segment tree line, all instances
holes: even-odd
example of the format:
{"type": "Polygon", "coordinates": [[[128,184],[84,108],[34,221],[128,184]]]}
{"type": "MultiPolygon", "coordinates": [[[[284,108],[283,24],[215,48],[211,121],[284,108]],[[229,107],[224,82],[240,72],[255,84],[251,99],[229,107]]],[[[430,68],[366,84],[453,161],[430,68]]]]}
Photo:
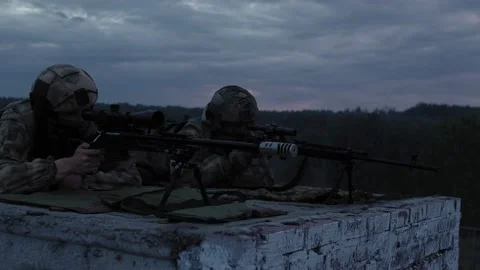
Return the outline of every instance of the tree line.
{"type": "MultiPolygon", "coordinates": [[[[476,170],[480,165],[478,154],[480,147],[480,107],[456,106],[421,103],[404,111],[384,109],[369,112],[358,108],[336,112],[323,110],[283,111],[261,111],[258,120],[259,124],[275,123],[279,125],[298,129],[298,138],[309,142],[351,147],[355,150],[367,151],[370,156],[409,162],[412,154],[418,154],[418,162],[441,167],[440,171],[435,173],[412,170],[385,165],[362,162],[355,163],[353,177],[355,188],[372,192],[409,196],[444,195],[462,197],[462,224],[472,226],[480,226],[480,216],[476,214],[480,206],[480,197],[475,192],[480,189],[480,172],[476,170]]],[[[322,160],[311,160],[305,176],[300,184],[316,186],[330,187],[338,173],[338,164],[332,161],[322,160]]],[[[121,111],[139,111],[149,109],[158,109],[164,112],[168,120],[177,121],[182,120],[186,116],[196,117],[201,115],[202,108],[186,108],[175,106],[149,106],[120,103],[121,111]]],[[[300,160],[272,160],[272,166],[279,183],[287,181],[295,174],[300,160]],[[291,166],[285,166],[284,162],[289,162],[291,166]]],[[[11,102],[16,98],[0,98],[0,108],[11,102]]],[[[108,109],[110,105],[101,103],[95,106],[99,109],[108,109]]],[[[346,180],[342,188],[346,188],[346,180]]]]}

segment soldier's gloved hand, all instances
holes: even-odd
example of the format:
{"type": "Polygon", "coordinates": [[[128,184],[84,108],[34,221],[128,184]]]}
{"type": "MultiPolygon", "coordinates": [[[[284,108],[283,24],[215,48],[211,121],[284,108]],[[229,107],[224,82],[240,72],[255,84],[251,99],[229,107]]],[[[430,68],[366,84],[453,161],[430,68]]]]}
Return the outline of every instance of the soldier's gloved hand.
{"type": "Polygon", "coordinates": [[[56,179],[60,180],[69,175],[84,175],[93,174],[97,172],[99,167],[103,160],[103,151],[96,149],[89,149],[89,144],[84,143],[77,147],[73,156],[68,158],[64,158],[56,160],[55,163],[57,170],[56,179]]]}
{"type": "Polygon", "coordinates": [[[229,159],[231,167],[231,170],[235,172],[240,172],[246,170],[250,165],[253,158],[257,156],[257,154],[253,153],[236,150],[233,150],[229,155],[229,159]]]}

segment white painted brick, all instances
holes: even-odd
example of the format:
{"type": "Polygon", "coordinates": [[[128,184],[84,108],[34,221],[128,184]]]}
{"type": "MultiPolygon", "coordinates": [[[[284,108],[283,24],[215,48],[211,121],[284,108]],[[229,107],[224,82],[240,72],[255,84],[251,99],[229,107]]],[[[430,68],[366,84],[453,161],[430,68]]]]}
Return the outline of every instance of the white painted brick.
{"type": "Polygon", "coordinates": [[[424,247],[419,244],[411,246],[399,248],[397,249],[392,252],[392,260],[390,264],[391,269],[400,269],[404,268],[409,265],[415,263],[413,262],[421,261],[422,258],[424,253],[424,247]]]}
{"type": "Polygon", "coordinates": [[[356,260],[361,261],[374,258],[377,259],[388,259],[390,256],[390,243],[391,239],[390,238],[392,234],[389,232],[385,232],[376,234],[372,237],[368,239],[368,240],[357,245],[356,252],[356,260]]]}
{"type": "Polygon", "coordinates": [[[253,236],[239,235],[230,236],[232,235],[213,234],[207,238],[200,244],[200,248],[195,256],[197,256],[199,261],[202,265],[211,267],[215,265],[222,264],[228,265],[232,267],[243,265],[256,265],[256,240],[253,236]]]}
{"type": "Polygon", "coordinates": [[[276,256],[268,258],[264,258],[266,259],[257,264],[257,266],[256,270],[261,270],[280,269],[286,269],[288,266],[288,256],[282,255],[276,255],[276,256]]]}
{"type": "Polygon", "coordinates": [[[417,236],[420,238],[426,238],[432,236],[437,235],[437,228],[440,222],[444,218],[435,218],[433,219],[425,220],[425,221],[416,225],[417,229],[417,236]]]}
{"type": "Polygon", "coordinates": [[[461,213],[461,199],[459,198],[453,198],[455,201],[455,208],[457,213],[461,213]]]}
{"type": "Polygon", "coordinates": [[[398,249],[401,249],[413,244],[418,244],[420,239],[417,236],[417,228],[415,227],[411,227],[400,230],[398,230],[391,235],[390,242],[390,250],[394,251],[398,249]]]}
{"type": "Polygon", "coordinates": [[[415,244],[411,244],[406,247],[406,250],[410,257],[410,261],[413,262],[417,262],[421,261],[424,257],[425,250],[425,246],[421,243],[416,244],[415,242],[415,244]]]}
{"type": "Polygon", "coordinates": [[[442,214],[443,202],[439,201],[434,201],[427,204],[427,217],[428,219],[437,218],[441,216],[442,214]]]}
{"type": "Polygon", "coordinates": [[[305,242],[305,247],[308,251],[313,248],[326,245],[340,241],[341,237],[341,231],[340,224],[338,221],[328,220],[313,220],[312,222],[308,222],[303,225],[307,228],[305,242]]]}
{"type": "Polygon", "coordinates": [[[178,270],[192,270],[199,269],[201,266],[198,254],[200,253],[200,249],[199,247],[195,247],[188,250],[189,251],[184,251],[179,254],[179,258],[177,260],[177,266],[178,270]]]}
{"type": "Polygon", "coordinates": [[[377,268],[378,269],[390,269],[391,258],[387,259],[389,260],[380,260],[376,262],[377,268]]]}
{"type": "Polygon", "coordinates": [[[450,215],[439,221],[437,228],[437,233],[439,233],[452,230],[455,230],[460,227],[459,226],[460,214],[456,214],[454,215],[450,215]]]}
{"type": "Polygon", "coordinates": [[[343,247],[337,249],[333,251],[332,255],[327,262],[327,268],[336,269],[347,269],[347,266],[351,265],[355,263],[355,260],[356,246],[341,246],[343,247]]]}
{"type": "Polygon", "coordinates": [[[369,215],[367,218],[367,231],[369,236],[375,234],[376,234],[390,230],[391,213],[379,212],[377,212],[377,213],[369,215]]]}
{"type": "Polygon", "coordinates": [[[261,270],[274,269],[284,269],[286,266],[288,262],[288,256],[275,254],[272,254],[268,257],[257,257],[257,265],[261,270]]]}
{"type": "Polygon", "coordinates": [[[173,261],[168,261],[156,260],[151,258],[147,259],[137,256],[130,254],[124,254],[114,251],[97,248],[88,248],[85,255],[91,267],[90,269],[115,270],[143,269],[176,269],[175,265],[173,261]]]}
{"type": "Polygon", "coordinates": [[[122,270],[129,269],[144,269],[148,270],[159,269],[171,270],[176,269],[174,260],[164,260],[156,258],[147,257],[101,248],[83,246],[66,242],[59,242],[25,236],[21,236],[4,233],[0,233],[0,255],[1,269],[66,269],[73,270],[104,269],[108,270],[118,269],[122,270]]]}
{"type": "Polygon", "coordinates": [[[420,204],[409,207],[410,211],[410,220],[409,218],[410,223],[417,223],[425,220],[427,216],[427,204],[422,203],[420,204]]]}
{"type": "MultiPolygon", "coordinates": [[[[308,251],[309,257],[308,256],[308,261],[306,263],[306,269],[312,270],[325,269],[330,269],[327,263],[333,255],[330,253],[327,254],[317,253],[313,251],[308,251]]],[[[303,268],[298,268],[301,269],[303,268]]]]}
{"type": "MultiPolygon", "coordinates": [[[[424,270],[422,269],[429,270],[435,270],[442,269],[442,263],[441,259],[437,258],[437,259],[430,261],[428,261],[423,264],[423,268],[420,269],[424,270]]],[[[458,268],[455,268],[455,270],[458,270],[458,268]]]]}
{"type": "Polygon", "coordinates": [[[307,263],[309,255],[307,250],[303,250],[292,253],[286,257],[288,257],[286,261],[285,269],[289,270],[302,269],[307,269],[307,263]]]}
{"type": "Polygon", "coordinates": [[[439,249],[441,250],[445,250],[450,249],[452,248],[454,237],[453,239],[453,234],[451,231],[447,231],[439,234],[439,249]]]}
{"type": "Polygon", "coordinates": [[[459,212],[460,208],[460,202],[458,199],[452,198],[448,198],[450,199],[445,200],[443,204],[441,215],[443,216],[447,216],[459,212]]]}
{"type": "Polygon", "coordinates": [[[283,255],[304,249],[305,243],[304,244],[305,232],[301,227],[288,225],[278,226],[273,226],[263,225],[261,226],[256,226],[260,234],[257,240],[257,263],[260,265],[264,265],[270,267],[273,265],[284,265],[285,259],[283,255]]]}
{"type": "Polygon", "coordinates": [[[374,260],[370,260],[365,266],[365,270],[374,270],[381,269],[377,267],[377,262],[374,260]]]}
{"type": "Polygon", "coordinates": [[[366,268],[367,261],[363,261],[361,262],[357,262],[350,266],[349,267],[348,269],[363,270],[366,268]]]}
{"type": "Polygon", "coordinates": [[[459,266],[459,251],[457,250],[452,250],[444,253],[442,257],[442,269],[448,269],[457,270],[459,266]]]}
{"type": "Polygon", "coordinates": [[[405,227],[399,228],[392,230],[393,235],[392,240],[396,241],[399,239],[403,241],[397,245],[403,246],[405,242],[415,241],[416,242],[420,241],[429,237],[436,236],[437,234],[437,229],[438,225],[442,218],[437,218],[432,220],[425,220],[424,222],[418,223],[409,227],[405,227]]]}
{"type": "MultiPolygon", "coordinates": [[[[1,233],[0,240],[4,244],[0,246],[0,259],[3,269],[58,269],[63,266],[68,265],[70,269],[81,270],[87,270],[89,267],[88,259],[84,256],[89,248],[73,244],[50,241],[40,241],[23,236],[1,233]],[[10,265],[16,267],[5,267],[10,265]],[[31,253],[36,253],[35,255],[31,253]]],[[[97,261],[101,261],[100,257],[97,261]]]]}
{"type": "MultiPolygon", "coordinates": [[[[91,261],[96,261],[99,253],[94,250],[102,250],[103,258],[89,268],[108,269],[110,264],[128,268],[133,261],[145,263],[146,269],[172,269],[176,263],[177,269],[208,270],[220,270],[302,269],[413,269],[458,269],[458,240],[460,213],[460,201],[454,198],[436,197],[431,198],[421,198],[385,203],[380,202],[369,208],[356,205],[347,205],[332,207],[322,205],[297,207],[290,204],[289,209],[297,209],[286,216],[269,218],[270,222],[259,219],[217,225],[197,224],[163,224],[138,217],[121,219],[110,216],[97,215],[91,219],[82,216],[59,214],[62,218],[54,219],[55,212],[48,212],[52,217],[45,216],[32,218],[18,210],[14,211],[2,208],[4,215],[0,216],[0,234],[30,234],[21,246],[14,247],[17,253],[15,260],[20,260],[24,257],[40,263],[40,257],[29,251],[30,240],[40,242],[50,239],[75,242],[79,247],[72,250],[78,254],[92,246],[86,253],[91,261]],[[188,247],[179,246],[166,241],[165,236],[174,232],[183,236],[187,231],[200,236],[200,241],[188,247]],[[168,256],[175,249],[181,249],[178,258],[168,256]],[[120,263],[115,263],[120,253],[122,254],[120,263]]],[[[85,258],[63,252],[62,256],[74,262],[84,262],[85,258]]],[[[1,246],[4,254],[9,254],[9,240],[1,246]]],[[[70,270],[84,270],[79,263],[70,270]]],[[[262,203],[277,208],[277,203],[262,203]]],[[[10,263],[15,261],[4,256],[2,258],[10,263]]],[[[67,261],[61,258],[55,258],[59,261],[67,261]]]]}
{"type": "Polygon", "coordinates": [[[290,254],[288,260],[287,264],[285,269],[291,270],[295,270],[299,269],[304,270],[310,270],[325,269],[327,268],[326,264],[327,260],[331,254],[321,254],[311,251],[307,251],[303,250],[290,254]]]}
{"type": "Polygon", "coordinates": [[[277,254],[284,254],[293,252],[304,249],[305,232],[301,227],[297,226],[283,225],[285,226],[278,226],[260,225],[260,237],[263,242],[258,247],[259,250],[266,252],[273,252],[277,254]]]}
{"type": "Polygon", "coordinates": [[[398,210],[393,210],[391,214],[391,222],[390,229],[399,228],[406,226],[410,223],[409,218],[410,218],[410,214],[409,209],[396,209],[398,210]]]}
{"type": "Polygon", "coordinates": [[[436,253],[440,250],[440,238],[437,234],[437,236],[431,236],[426,238],[423,243],[424,247],[424,252],[423,256],[429,256],[436,253]]]}
{"type": "Polygon", "coordinates": [[[453,232],[452,230],[452,249],[458,249],[459,247],[459,243],[460,239],[458,230],[454,230],[453,232]]]}
{"type": "Polygon", "coordinates": [[[312,251],[318,254],[330,254],[334,252],[337,249],[345,244],[341,242],[337,242],[332,244],[326,245],[309,250],[312,251]]]}
{"type": "Polygon", "coordinates": [[[438,256],[435,256],[435,257],[427,259],[422,261],[417,269],[433,270],[437,270],[442,269],[442,257],[438,256]]]}
{"type": "Polygon", "coordinates": [[[347,240],[354,238],[358,238],[360,237],[367,236],[367,219],[360,216],[361,217],[356,217],[348,219],[343,220],[340,222],[340,226],[342,234],[342,239],[347,240]]]}

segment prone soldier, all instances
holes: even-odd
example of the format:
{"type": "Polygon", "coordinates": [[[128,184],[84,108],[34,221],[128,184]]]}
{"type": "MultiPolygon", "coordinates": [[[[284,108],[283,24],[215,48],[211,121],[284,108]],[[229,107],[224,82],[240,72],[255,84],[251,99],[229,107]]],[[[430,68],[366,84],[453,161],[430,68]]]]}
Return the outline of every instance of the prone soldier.
{"type": "Polygon", "coordinates": [[[59,188],[105,190],[128,185],[141,186],[142,180],[133,159],[116,162],[109,170],[102,169],[109,161],[104,159],[103,151],[95,149],[89,149],[89,143],[73,144],[71,139],[85,141],[96,133],[97,129],[94,123],[82,119],[81,114],[84,109],[93,107],[98,97],[98,90],[93,79],[86,71],[67,64],[55,64],[43,70],[32,85],[29,98],[9,104],[0,110],[0,193],[29,193],[53,190],[59,188]]]}
{"type": "MultiPolygon", "coordinates": [[[[246,137],[255,135],[247,127],[254,124],[258,111],[257,103],[253,95],[244,88],[234,85],[230,85],[221,88],[215,92],[211,100],[206,106],[201,117],[189,119],[178,133],[188,135],[194,138],[230,140],[242,140],[246,137]]],[[[254,154],[237,150],[226,152],[211,153],[205,149],[200,148],[190,162],[196,164],[198,168],[205,187],[219,187],[251,188],[270,187],[274,185],[274,176],[272,170],[269,166],[267,157],[262,154],[254,154]]],[[[192,169],[182,169],[180,173],[180,182],[195,185],[194,173],[192,169]]]]}

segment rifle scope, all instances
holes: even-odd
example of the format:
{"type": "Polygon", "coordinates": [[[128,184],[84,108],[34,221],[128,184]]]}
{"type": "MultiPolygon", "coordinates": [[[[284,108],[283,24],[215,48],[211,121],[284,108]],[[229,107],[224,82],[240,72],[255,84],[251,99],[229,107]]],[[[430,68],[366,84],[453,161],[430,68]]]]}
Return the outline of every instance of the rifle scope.
{"type": "Polygon", "coordinates": [[[111,112],[104,110],[99,110],[99,111],[88,109],[82,112],[82,118],[87,121],[91,121],[95,122],[100,126],[121,128],[122,127],[129,127],[133,126],[137,128],[155,128],[160,126],[164,124],[165,118],[163,112],[156,110],[147,110],[136,112],[127,112],[123,114],[115,111],[111,112]]]}
{"type": "Polygon", "coordinates": [[[252,125],[248,127],[250,130],[255,131],[260,131],[273,134],[280,136],[296,136],[297,134],[297,130],[295,129],[285,127],[281,127],[273,124],[268,124],[266,125],[252,125]]]}

